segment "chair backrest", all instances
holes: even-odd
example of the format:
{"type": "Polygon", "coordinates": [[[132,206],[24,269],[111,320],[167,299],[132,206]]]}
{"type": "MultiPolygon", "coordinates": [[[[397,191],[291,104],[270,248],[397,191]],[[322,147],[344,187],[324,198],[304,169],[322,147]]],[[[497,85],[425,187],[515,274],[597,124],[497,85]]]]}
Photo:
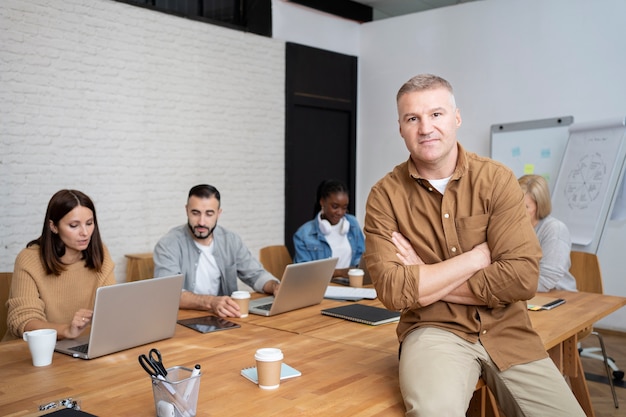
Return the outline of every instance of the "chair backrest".
{"type": "Polygon", "coordinates": [[[575,277],[578,291],[603,294],[602,276],[599,261],[596,255],[590,253],[575,251],[571,251],[571,262],[570,273],[575,277]]]}
{"type": "Polygon", "coordinates": [[[12,272],[0,272],[0,341],[5,334],[7,330],[7,320],[8,310],[6,304],[9,297],[10,288],[11,284],[12,272]]]}
{"type": "Polygon", "coordinates": [[[259,259],[265,269],[279,279],[282,279],[283,273],[287,265],[292,264],[292,259],[286,246],[284,245],[275,245],[261,248],[260,250],[259,259]]]}

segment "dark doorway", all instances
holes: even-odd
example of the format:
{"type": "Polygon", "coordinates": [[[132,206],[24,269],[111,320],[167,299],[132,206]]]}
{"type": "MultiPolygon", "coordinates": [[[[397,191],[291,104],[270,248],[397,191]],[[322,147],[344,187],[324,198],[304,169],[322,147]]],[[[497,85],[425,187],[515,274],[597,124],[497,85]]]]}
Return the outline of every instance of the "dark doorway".
{"type": "Polygon", "coordinates": [[[291,43],[286,44],[286,147],[285,188],[285,243],[293,257],[293,235],[299,226],[313,218],[317,186],[325,179],[332,178],[343,181],[350,189],[350,212],[354,213],[354,196],[356,169],[356,119],[357,57],[350,56],[291,43]]]}

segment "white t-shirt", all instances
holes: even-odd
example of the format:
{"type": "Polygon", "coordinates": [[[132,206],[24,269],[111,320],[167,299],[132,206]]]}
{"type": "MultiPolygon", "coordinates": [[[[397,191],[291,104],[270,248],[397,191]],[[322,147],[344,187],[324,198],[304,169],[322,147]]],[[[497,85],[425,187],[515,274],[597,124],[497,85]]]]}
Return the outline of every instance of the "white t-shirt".
{"type": "Polygon", "coordinates": [[[428,180],[431,185],[436,189],[443,195],[449,181],[451,177],[449,177],[442,179],[428,180]]]}
{"type": "Polygon", "coordinates": [[[338,261],[336,265],[336,269],[347,268],[351,266],[352,253],[352,249],[347,237],[347,234],[341,234],[340,230],[342,226],[342,220],[335,225],[331,225],[331,232],[327,235],[325,237],[331,248],[332,252],[332,257],[337,257],[338,261]]]}
{"type": "Polygon", "coordinates": [[[213,254],[213,241],[207,246],[194,241],[194,243],[201,251],[196,273],[196,278],[195,293],[209,295],[218,295],[220,288],[220,272],[213,254]]]}

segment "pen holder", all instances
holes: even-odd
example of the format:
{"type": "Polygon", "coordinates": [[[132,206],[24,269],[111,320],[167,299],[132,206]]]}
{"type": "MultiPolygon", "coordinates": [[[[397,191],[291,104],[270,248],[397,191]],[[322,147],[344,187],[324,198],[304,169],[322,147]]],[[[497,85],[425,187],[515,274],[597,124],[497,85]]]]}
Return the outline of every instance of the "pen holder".
{"type": "Polygon", "coordinates": [[[200,382],[201,372],[194,376],[191,369],[179,366],[167,369],[167,378],[159,377],[152,377],[152,384],[155,407],[157,417],[194,417],[196,413],[200,382]]]}

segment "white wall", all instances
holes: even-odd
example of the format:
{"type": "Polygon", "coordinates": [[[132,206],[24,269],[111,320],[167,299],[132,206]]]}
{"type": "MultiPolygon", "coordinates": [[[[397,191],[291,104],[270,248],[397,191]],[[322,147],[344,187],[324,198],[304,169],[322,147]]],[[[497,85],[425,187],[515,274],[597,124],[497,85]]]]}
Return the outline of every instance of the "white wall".
{"type": "MultiPolygon", "coordinates": [[[[365,201],[371,186],[396,165],[409,157],[398,132],[395,95],[400,86],[414,74],[429,72],[439,74],[453,84],[463,120],[458,139],[469,150],[489,156],[489,128],[495,123],[531,120],[572,114],[577,122],[598,121],[626,116],[626,56],[623,52],[623,41],[626,37],[626,2],[619,0],[484,0],[361,25],[361,48],[359,54],[358,157],[357,180],[357,217],[363,219],[365,201]]],[[[606,291],[626,297],[626,283],[620,258],[605,256],[600,252],[606,291]]],[[[626,309],[601,322],[604,327],[626,330],[626,309]]],[[[621,234],[612,233],[617,239],[610,243],[613,248],[624,248],[626,241],[626,226],[621,234]]]]}
{"type": "Polygon", "coordinates": [[[272,0],[272,26],[273,37],[277,39],[353,56],[357,55],[359,51],[359,45],[360,23],[342,18],[285,0],[272,0]]]}
{"type": "Polygon", "coordinates": [[[489,156],[489,129],[491,124],[512,121],[531,120],[563,115],[574,115],[576,123],[623,116],[626,111],[626,78],[623,73],[626,56],[621,52],[626,31],[622,21],[626,11],[626,3],[620,0],[603,0],[599,2],[586,0],[485,0],[364,24],[361,31],[358,128],[359,170],[358,175],[359,207],[363,209],[368,189],[396,164],[406,159],[408,154],[398,133],[395,95],[400,86],[413,75],[424,72],[431,72],[441,75],[453,84],[463,121],[458,138],[469,150],[489,156]]]}
{"type": "Polygon", "coordinates": [[[59,3],[46,0],[3,0],[0,4],[0,254],[0,270],[12,271],[15,257],[25,244],[40,235],[46,206],[53,193],[62,188],[76,188],[90,195],[96,204],[101,233],[115,260],[117,280],[125,280],[126,253],[151,252],[156,241],[171,228],[186,221],[184,206],[189,188],[198,183],[212,183],[221,191],[223,212],[221,224],[239,233],[255,255],[263,245],[284,243],[284,42],[106,0],[67,0],[59,3]]]}

